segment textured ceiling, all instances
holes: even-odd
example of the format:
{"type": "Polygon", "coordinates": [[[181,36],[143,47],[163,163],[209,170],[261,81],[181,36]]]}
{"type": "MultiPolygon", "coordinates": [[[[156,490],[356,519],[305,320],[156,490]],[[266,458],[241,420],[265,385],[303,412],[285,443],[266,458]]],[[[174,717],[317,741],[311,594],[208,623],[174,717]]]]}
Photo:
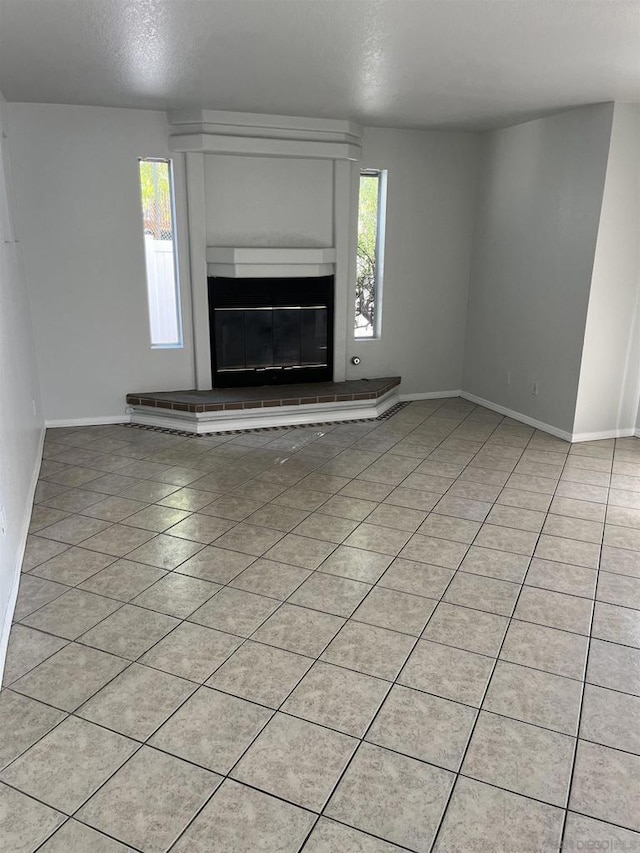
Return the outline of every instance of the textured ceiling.
{"type": "Polygon", "coordinates": [[[193,106],[215,109],[356,119],[367,124],[410,127],[450,127],[478,129],[504,125],[572,106],[611,100],[640,101],[640,0],[312,0],[0,0],[0,88],[7,100],[164,109],[193,106]]]}

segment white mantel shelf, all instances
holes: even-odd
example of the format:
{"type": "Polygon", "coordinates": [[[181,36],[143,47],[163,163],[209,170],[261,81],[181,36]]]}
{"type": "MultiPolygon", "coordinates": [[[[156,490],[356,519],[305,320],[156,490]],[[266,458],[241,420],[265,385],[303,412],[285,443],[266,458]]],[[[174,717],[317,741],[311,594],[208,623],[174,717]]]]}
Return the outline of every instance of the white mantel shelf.
{"type": "Polygon", "coordinates": [[[191,109],[173,111],[169,114],[170,130],[170,149],[176,152],[194,152],[243,156],[304,158],[355,161],[361,158],[361,140],[362,130],[359,125],[347,120],[340,120],[191,109]]]}
{"type": "Polygon", "coordinates": [[[316,277],[334,274],[336,254],[335,248],[277,247],[208,247],[206,251],[207,271],[209,276],[221,276],[234,278],[316,277]]]}

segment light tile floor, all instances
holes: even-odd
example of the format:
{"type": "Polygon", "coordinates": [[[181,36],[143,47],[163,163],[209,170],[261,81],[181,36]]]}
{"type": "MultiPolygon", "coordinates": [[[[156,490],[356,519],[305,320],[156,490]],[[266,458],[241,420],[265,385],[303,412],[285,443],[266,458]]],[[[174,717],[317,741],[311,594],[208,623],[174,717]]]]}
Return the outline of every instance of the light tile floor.
{"type": "Polygon", "coordinates": [[[47,437],[0,704],[0,847],[3,853],[164,853],[350,853],[485,853],[601,849],[640,850],[640,441],[635,438],[570,445],[458,399],[412,403],[387,421],[189,439],[119,426],[51,430],[47,437]]]}

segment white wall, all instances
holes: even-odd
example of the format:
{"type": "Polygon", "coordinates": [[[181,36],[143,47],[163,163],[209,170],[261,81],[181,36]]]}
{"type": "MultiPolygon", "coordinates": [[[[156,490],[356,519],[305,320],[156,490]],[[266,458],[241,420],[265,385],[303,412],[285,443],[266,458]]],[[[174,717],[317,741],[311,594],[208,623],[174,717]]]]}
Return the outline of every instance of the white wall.
{"type": "Polygon", "coordinates": [[[461,388],[466,312],[469,284],[469,268],[474,222],[481,136],[473,133],[428,132],[374,128],[365,128],[362,167],[388,169],[387,205],[382,332],[380,340],[355,341],[349,325],[348,355],[359,355],[361,363],[358,367],[348,366],[348,378],[402,375],[401,393],[417,393],[456,390],[461,388]]]}
{"type": "Polygon", "coordinates": [[[638,382],[640,366],[640,330],[637,325],[637,305],[640,286],[640,105],[616,104],[614,108],[611,137],[589,301],[574,427],[574,432],[579,435],[634,429],[638,404],[638,382]]]}
{"type": "MultiPolygon", "coordinates": [[[[48,422],[87,418],[93,420],[124,415],[126,392],[188,388],[194,385],[189,306],[185,304],[185,348],[178,350],[154,350],[150,349],[137,158],[141,156],[169,157],[166,115],[159,112],[62,105],[8,104],[8,114],[14,145],[14,166],[25,261],[30,290],[45,418],[48,422]]],[[[183,299],[189,295],[187,251],[181,252],[183,299]]],[[[183,191],[181,158],[175,158],[177,189],[183,191]]],[[[186,222],[178,221],[179,232],[185,236],[186,222]]]]}
{"type": "Polygon", "coordinates": [[[328,160],[319,160],[219,155],[205,155],[205,191],[207,202],[207,246],[226,246],[329,247],[333,245],[333,162],[328,160]]]}
{"type": "Polygon", "coordinates": [[[493,132],[487,136],[483,179],[472,261],[463,389],[467,392],[570,433],[573,426],[589,293],[611,130],[613,104],[604,104],[582,108],[493,132]],[[532,382],[538,382],[538,396],[531,396],[532,382]],[[507,372],[511,372],[511,386],[507,385],[507,372]]]}
{"type": "MultiPolygon", "coordinates": [[[[36,371],[32,326],[20,244],[12,238],[22,236],[13,210],[9,211],[16,227],[10,230],[3,214],[8,210],[3,203],[8,180],[10,163],[6,148],[15,140],[2,138],[4,167],[0,161],[0,504],[6,519],[6,534],[0,533],[0,684],[29,521],[34,487],[40,463],[43,418],[40,413],[40,395],[36,371]]],[[[6,130],[5,105],[0,94],[0,137],[6,130]]],[[[16,146],[12,144],[11,149],[14,154],[16,146]]],[[[13,198],[9,189],[9,202],[13,198]]]]}

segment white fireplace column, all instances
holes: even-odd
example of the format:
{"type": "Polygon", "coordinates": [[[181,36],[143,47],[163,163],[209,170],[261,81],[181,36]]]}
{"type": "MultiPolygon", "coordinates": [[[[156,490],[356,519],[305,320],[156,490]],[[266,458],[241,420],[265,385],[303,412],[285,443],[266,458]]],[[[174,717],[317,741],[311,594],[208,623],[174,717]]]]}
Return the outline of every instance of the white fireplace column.
{"type": "Polygon", "coordinates": [[[209,390],[212,383],[207,275],[216,274],[228,277],[270,277],[334,275],[334,381],[344,381],[346,374],[347,342],[353,310],[355,279],[355,253],[353,220],[356,214],[353,174],[361,152],[361,129],[349,121],[213,111],[185,110],[170,114],[170,146],[173,151],[185,153],[195,371],[196,389],[209,390]],[[243,246],[207,245],[207,207],[217,201],[206,197],[205,157],[208,153],[237,157],[333,161],[331,222],[327,224],[333,245],[285,245],[283,237],[267,246],[261,245],[262,233],[243,234],[243,246]]]}

